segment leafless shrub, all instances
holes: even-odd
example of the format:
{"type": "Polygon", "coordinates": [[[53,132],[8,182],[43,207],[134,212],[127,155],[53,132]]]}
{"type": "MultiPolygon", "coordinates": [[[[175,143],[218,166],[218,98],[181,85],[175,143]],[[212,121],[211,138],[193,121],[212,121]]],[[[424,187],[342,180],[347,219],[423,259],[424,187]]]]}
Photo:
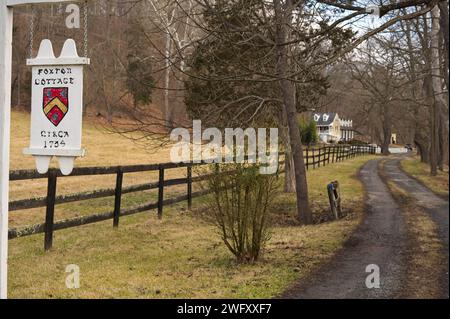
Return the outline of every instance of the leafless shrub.
{"type": "Polygon", "coordinates": [[[213,164],[208,168],[209,174],[202,186],[213,191],[206,201],[209,209],[207,217],[218,229],[222,239],[226,246],[235,256],[239,262],[253,262],[257,260],[270,235],[270,207],[278,191],[278,179],[276,175],[266,175],[260,174],[258,164],[213,164]]]}

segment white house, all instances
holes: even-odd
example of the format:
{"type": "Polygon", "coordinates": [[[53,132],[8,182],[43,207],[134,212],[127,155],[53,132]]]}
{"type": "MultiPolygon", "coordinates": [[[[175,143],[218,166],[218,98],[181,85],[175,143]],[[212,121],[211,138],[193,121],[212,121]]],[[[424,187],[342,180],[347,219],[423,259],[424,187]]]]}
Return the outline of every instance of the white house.
{"type": "Polygon", "coordinates": [[[346,120],[342,119],[340,120],[341,134],[341,141],[350,141],[354,139],[353,120],[346,120]]]}
{"type": "Polygon", "coordinates": [[[341,141],[349,141],[354,138],[353,121],[349,120],[340,119],[338,113],[313,113],[313,118],[316,123],[317,128],[317,132],[320,140],[325,143],[335,143],[341,141]]]}

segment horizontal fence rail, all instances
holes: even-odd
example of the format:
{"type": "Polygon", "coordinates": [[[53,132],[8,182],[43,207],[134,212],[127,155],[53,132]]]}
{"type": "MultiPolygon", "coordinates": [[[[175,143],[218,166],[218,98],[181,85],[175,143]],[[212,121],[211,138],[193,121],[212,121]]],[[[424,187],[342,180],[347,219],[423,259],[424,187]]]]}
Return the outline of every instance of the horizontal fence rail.
{"type": "MultiPolygon", "coordinates": [[[[163,207],[187,201],[188,209],[191,209],[193,198],[209,194],[208,190],[193,192],[192,184],[204,180],[210,175],[192,176],[192,170],[193,166],[209,165],[203,162],[198,164],[186,163],[168,163],[145,165],[117,166],[109,167],[87,167],[75,168],[70,176],[116,175],[116,181],[115,188],[103,189],[63,195],[56,195],[58,178],[63,176],[59,171],[52,169],[46,174],[39,174],[33,170],[19,170],[10,172],[10,181],[20,181],[38,179],[47,179],[47,196],[35,198],[16,200],[9,203],[9,211],[18,211],[28,209],[46,207],[45,223],[26,226],[9,230],[9,239],[17,238],[41,233],[45,233],[44,246],[45,250],[51,249],[53,241],[53,232],[59,230],[80,226],[112,219],[115,229],[119,226],[120,217],[127,216],[147,211],[156,210],[159,218],[163,217],[163,207]],[[114,206],[112,211],[58,221],[54,222],[55,205],[101,198],[114,197],[114,206]],[[121,206],[122,195],[149,190],[158,189],[158,201],[124,209],[121,206]],[[154,182],[123,187],[123,178],[125,173],[151,172],[152,171],[158,172],[158,181],[154,182]],[[164,188],[177,185],[187,185],[186,194],[164,200],[164,188]],[[186,177],[169,179],[165,179],[165,171],[177,168],[186,168],[186,177]]],[[[366,154],[375,154],[375,147],[364,145],[335,145],[320,147],[305,147],[304,152],[304,161],[307,169],[316,168],[366,154]]],[[[285,161],[280,161],[279,166],[283,165],[285,161]]]]}

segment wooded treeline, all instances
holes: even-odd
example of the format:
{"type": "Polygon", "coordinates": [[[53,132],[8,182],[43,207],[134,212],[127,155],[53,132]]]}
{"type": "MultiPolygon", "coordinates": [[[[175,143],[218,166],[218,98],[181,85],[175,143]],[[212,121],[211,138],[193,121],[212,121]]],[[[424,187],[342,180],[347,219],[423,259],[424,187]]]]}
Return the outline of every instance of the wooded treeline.
{"type": "MultiPolygon", "coordinates": [[[[137,131],[141,133],[139,141],[148,142],[173,127],[189,125],[188,118],[201,119],[206,125],[217,127],[279,127],[286,157],[286,191],[296,191],[299,219],[306,224],[311,222],[306,178],[298,116],[313,111],[338,111],[342,117],[352,118],[358,131],[382,147],[383,153],[388,153],[392,133],[396,132],[402,142],[416,144],[423,161],[430,163],[432,175],[448,161],[448,2],[436,0],[371,1],[318,0],[89,0],[88,5],[88,52],[92,62],[87,72],[86,111],[100,115],[113,124],[117,132],[130,136],[137,131]]],[[[34,55],[41,38],[50,38],[60,45],[67,36],[77,39],[81,54],[83,45],[83,29],[69,30],[64,27],[65,5],[48,5],[37,8],[25,7],[17,13],[14,38],[13,104],[27,106],[29,102],[29,72],[24,62],[30,50],[30,33],[34,34],[34,55]],[[34,16],[34,31],[29,25],[34,16]]]]}
{"type": "MultiPolygon", "coordinates": [[[[85,110],[89,113],[104,117],[109,123],[131,115],[130,109],[136,109],[138,103],[147,116],[151,116],[161,127],[165,115],[169,122],[184,121],[187,117],[183,101],[182,84],[179,77],[169,65],[165,56],[165,50],[174,50],[173,43],[174,39],[170,39],[159,29],[166,23],[159,20],[164,20],[165,16],[160,10],[164,10],[162,1],[139,1],[117,0],[89,0],[87,4],[88,8],[88,54],[91,59],[91,64],[87,69],[85,83],[85,110]]],[[[20,7],[15,12],[13,48],[13,79],[12,104],[26,109],[30,108],[30,84],[31,79],[30,68],[24,63],[30,56],[30,41],[33,45],[32,52],[36,55],[41,39],[50,38],[54,45],[55,54],[58,54],[65,39],[69,37],[77,41],[79,56],[83,55],[84,47],[84,2],[79,2],[80,12],[80,29],[66,29],[65,21],[69,14],[66,10],[67,4],[42,5],[20,7]]]]}
{"type": "Polygon", "coordinates": [[[332,75],[334,84],[326,98],[322,101],[325,109],[340,110],[344,113],[350,112],[359,131],[371,137],[373,141],[381,145],[384,153],[388,152],[391,134],[396,133],[400,143],[410,143],[416,145],[422,161],[432,164],[432,169],[443,169],[444,164],[448,164],[448,29],[448,2],[440,2],[432,11],[424,15],[400,22],[387,30],[381,35],[374,37],[356,49],[352,55],[348,56],[333,70],[332,75]]]}

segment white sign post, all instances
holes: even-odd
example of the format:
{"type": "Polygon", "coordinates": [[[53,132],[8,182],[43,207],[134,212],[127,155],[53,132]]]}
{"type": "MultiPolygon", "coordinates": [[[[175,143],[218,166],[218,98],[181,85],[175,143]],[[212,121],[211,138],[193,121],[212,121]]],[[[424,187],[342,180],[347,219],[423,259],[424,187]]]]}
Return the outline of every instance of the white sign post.
{"type": "Polygon", "coordinates": [[[76,2],[72,0],[0,0],[0,153],[0,251],[0,299],[7,299],[7,259],[8,237],[8,212],[9,190],[9,157],[10,135],[11,90],[11,76],[12,54],[13,6],[31,4],[69,2],[76,2]]]}
{"type": "Polygon", "coordinates": [[[38,172],[43,174],[48,171],[50,160],[55,155],[58,159],[61,171],[64,175],[68,175],[72,172],[75,158],[85,155],[81,147],[83,97],[83,64],[89,64],[89,59],[78,57],[75,41],[71,39],[65,41],[60,57],[55,58],[51,41],[46,39],[42,41],[36,58],[27,60],[27,64],[32,66],[32,95],[30,148],[24,150],[24,154],[34,155],[38,172]]]}

